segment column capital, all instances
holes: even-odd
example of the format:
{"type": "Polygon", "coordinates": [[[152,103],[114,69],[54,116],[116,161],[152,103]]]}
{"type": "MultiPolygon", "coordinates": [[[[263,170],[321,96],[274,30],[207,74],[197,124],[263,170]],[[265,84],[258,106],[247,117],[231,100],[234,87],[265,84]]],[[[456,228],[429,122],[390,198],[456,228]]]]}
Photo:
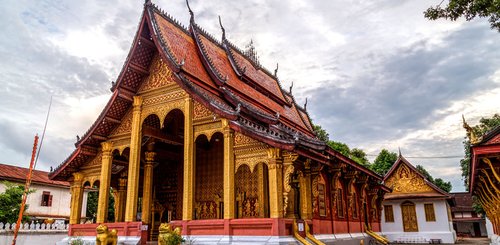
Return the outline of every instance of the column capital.
{"type": "Polygon", "coordinates": [[[101,143],[102,151],[104,153],[111,153],[111,152],[113,148],[113,142],[109,141],[106,141],[101,143]]]}
{"type": "Polygon", "coordinates": [[[151,163],[152,165],[152,161],[153,163],[157,154],[156,152],[145,152],[145,155],[146,163],[151,163]]]}
{"type": "Polygon", "coordinates": [[[142,106],[143,100],[142,96],[134,96],[133,99],[134,100],[133,103],[134,108],[137,107],[138,107],[142,106]]]}
{"type": "Polygon", "coordinates": [[[281,149],[277,148],[269,148],[267,149],[268,157],[268,158],[273,159],[280,159],[281,161],[282,155],[281,149]]]}
{"type": "Polygon", "coordinates": [[[125,190],[125,188],[127,185],[127,179],[125,178],[119,178],[118,182],[119,181],[118,185],[119,183],[119,189],[121,190],[125,190]]]}
{"type": "Polygon", "coordinates": [[[73,176],[73,181],[76,185],[76,183],[80,183],[80,185],[83,180],[84,176],[83,174],[79,172],[76,172],[72,174],[73,176]]]}

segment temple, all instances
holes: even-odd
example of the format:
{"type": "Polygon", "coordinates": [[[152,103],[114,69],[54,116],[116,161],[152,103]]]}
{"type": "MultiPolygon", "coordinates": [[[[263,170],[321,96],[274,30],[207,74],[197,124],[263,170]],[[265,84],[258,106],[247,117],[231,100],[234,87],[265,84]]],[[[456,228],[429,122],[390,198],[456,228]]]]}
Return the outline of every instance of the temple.
{"type": "Polygon", "coordinates": [[[451,206],[454,206],[452,196],[439,188],[430,181],[421,173],[405,158],[400,154],[398,158],[391,168],[384,177],[384,184],[391,188],[392,192],[385,195],[383,203],[382,231],[389,241],[397,243],[444,243],[451,244],[455,243],[456,235],[452,225],[451,206]]]}
{"type": "Polygon", "coordinates": [[[349,238],[366,231],[380,231],[381,204],[385,193],[391,190],[382,184],[382,177],[334,150],[316,137],[306,106],[298,106],[290,88],[287,92],[281,87],[276,70],[271,72],[262,67],[251,50],[243,52],[226,39],[225,32],[221,22],[222,38],[219,42],[197,25],[192,10],[189,28],[185,27],[147,0],[131,49],[118,77],[111,87],[111,98],[97,119],[86,133],[77,139],[76,148],[67,159],[49,174],[50,179],[70,181],[72,194],[69,236],[94,236],[99,223],[118,231],[118,239],[138,238],[143,243],[157,239],[159,224],[167,222],[176,227],[181,227],[183,237],[194,237],[198,241],[227,242],[252,237],[249,241],[267,243],[296,242],[297,233],[317,242],[333,240],[343,237],[349,238]],[[81,224],[82,194],[86,187],[99,187],[99,198],[97,215],[93,224],[81,224]],[[108,217],[109,195],[114,195],[114,219],[108,217]]]}
{"type": "Polygon", "coordinates": [[[491,223],[491,229],[487,232],[491,240],[491,244],[496,245],[500,245],[500,157],[500,125],[494,128],[479,138],[475,136],[471,127],[466,123],[464,118],[464,126],[467,130],[471,145],[470,152],[469,190],[476,199],[476,203],[480,204],[485,212],[487,217],[491,223]]]}

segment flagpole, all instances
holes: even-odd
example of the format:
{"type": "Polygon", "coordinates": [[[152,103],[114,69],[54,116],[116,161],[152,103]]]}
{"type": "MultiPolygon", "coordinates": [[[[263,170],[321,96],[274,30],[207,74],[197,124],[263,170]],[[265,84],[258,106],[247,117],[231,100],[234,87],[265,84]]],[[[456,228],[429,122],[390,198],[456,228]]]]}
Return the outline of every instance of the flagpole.
{"type": "Polygon", "coordinates": [[[31,158],[29,171],[27,176],[21,205],[18,218],[14,232],[14,236],[12,245],[16,245],[16,241],[19,229],[21,224],[26,203],[28,192],[29,194],[29,189],[31,182],[32,173],[36,165],[43,142],[49,117],[51,107],[52,103],[52,96],[51,96],[48,110],[43,131],[39,147],[37,152],[38,139],[38,135],[35,136],[34,144],[32,152],[32,156],[31,158]]]}
{"type": "Polygon", "coordinates": [[[28,193],[31,180],[32,170],[33,172],[33,167],[35,162],[35,158],[37,150],[38,139],[38,135],[36,135],[34,140],[34,144],[32,152],[32,158],[31,156],[30,166],[26,181],[22,200],[21,205],[19,212],[18,220],[17,220],[14,232],[14,236],[12,245],[15,245],[18,233],[22,219],[25,206],[28,193]]]}

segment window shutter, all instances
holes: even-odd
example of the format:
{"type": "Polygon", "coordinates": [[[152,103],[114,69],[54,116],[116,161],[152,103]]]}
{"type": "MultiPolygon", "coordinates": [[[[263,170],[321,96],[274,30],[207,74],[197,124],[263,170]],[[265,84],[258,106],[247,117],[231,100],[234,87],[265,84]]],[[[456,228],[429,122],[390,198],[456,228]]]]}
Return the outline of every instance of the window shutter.
{"type": "Polygon", "coordinates": [[[47,206],[50,206],[48,207],[52,206],[52,199],[53,195],[49,195],[48,197],[48,201],[47,206]]]}

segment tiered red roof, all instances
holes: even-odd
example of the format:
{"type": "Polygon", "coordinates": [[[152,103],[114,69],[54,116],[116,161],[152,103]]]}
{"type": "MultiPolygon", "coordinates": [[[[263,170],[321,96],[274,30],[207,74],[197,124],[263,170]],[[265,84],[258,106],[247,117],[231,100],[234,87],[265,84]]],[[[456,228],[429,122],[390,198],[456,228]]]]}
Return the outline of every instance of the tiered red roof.
{"type": "Polygon", "coordinates": [[[315,136],[311,121],[305,109],[297,105],[290,92],[284,92],[277,77],[262,67],[226,39],[222,24],[223,36],[220,43],[198,26],[194,20],[194,15],[191,11],[189,31],[148,1],[145,5],[142,19],[130,52],[117,81],[112,87],[113,95],[96,122],[76,144],[77,148],[65,161],[50,174],[50,178],[66,179],[83,164],[95,156],[100,142],[105,141],[112,130],[118,126],[126,112],[130,109],[133,95],[137,92],[141,82],[148,74],[148,68],[154,55],[158,53],[173,72],[175,82],[183,88],[197,101],[221,116],[230,120],[230,127],[237,131],[275,147],[300,153],[324,164],[332,165],[334,157],[381,181],[381,177],[330,148],[315,136]]]}

